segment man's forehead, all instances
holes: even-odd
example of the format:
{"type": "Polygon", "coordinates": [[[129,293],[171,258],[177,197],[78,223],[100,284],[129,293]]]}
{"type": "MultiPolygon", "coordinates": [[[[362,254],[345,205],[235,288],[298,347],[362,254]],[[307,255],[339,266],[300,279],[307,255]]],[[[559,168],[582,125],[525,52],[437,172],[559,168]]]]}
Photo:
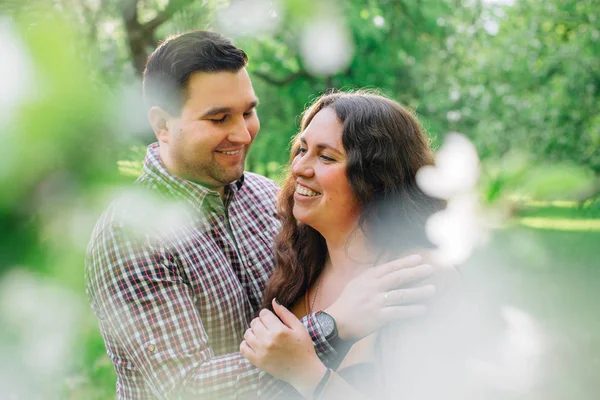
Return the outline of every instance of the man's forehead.
{"type": "Polygon", "coordinates": [[[209,72],[197,72],[192,74],[189,79],[187,87],[188,98],[195,99],[202,99],[208,102],[212,100],[216,102],[220,99],[226,99],[233,98],[242,99],[245,101],[253,101],[257,99],[249,77],[245,69],[245,67],[236,72],[230,72],[226,71],[213,73],[209,72]]]}
{"type": "Polygon", "coordinates": [[[210,114],[215,114],[213,110],[221,109],[223,113],[234,112],[244,112],[250,108],[257,104],[258,100],[253,89],[250,79],[245,69],[242,69],[236,72],[221,72],[213,73],[199,72],[193,73],[190,77],[187,88],[186,99],[182,112],[186,113],[190,113],[192,117],[196,118],[210,114]]]}

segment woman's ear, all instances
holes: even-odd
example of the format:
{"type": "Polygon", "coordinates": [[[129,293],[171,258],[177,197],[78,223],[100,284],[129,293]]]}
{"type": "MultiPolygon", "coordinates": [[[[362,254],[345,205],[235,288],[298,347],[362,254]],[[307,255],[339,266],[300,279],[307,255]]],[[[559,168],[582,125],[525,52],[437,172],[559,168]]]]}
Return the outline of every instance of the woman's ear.
{"type": "Polygon", "coordinates": [[[161,108],[157,106],[152,106],[148,112],[148,119],[157,139],[159,142],[168,143],[169,137],[169,129],[168,122],[171,117],[170,114],[165,111],[161,108]]]}

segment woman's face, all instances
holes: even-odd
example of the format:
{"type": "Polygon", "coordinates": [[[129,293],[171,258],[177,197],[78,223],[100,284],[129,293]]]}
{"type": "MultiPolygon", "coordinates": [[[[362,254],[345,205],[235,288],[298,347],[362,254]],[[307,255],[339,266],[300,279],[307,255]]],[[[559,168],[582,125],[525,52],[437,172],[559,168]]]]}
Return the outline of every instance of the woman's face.
{"type": "Polygon", "coordinates": [[[300,137],[299,149],[292,163],[292,173],[296,182],[296,190],[294,194],[294,203],[293,214],[296,219],[311,226],[327,238],[331,234],[338,233],[342,235],[355,227],[360,215],[360,209],[358,201],[349,184],[347,176],[347,157],[342,142],[342,125],[332,108],[324,108],[316,114],[300,137]]]}

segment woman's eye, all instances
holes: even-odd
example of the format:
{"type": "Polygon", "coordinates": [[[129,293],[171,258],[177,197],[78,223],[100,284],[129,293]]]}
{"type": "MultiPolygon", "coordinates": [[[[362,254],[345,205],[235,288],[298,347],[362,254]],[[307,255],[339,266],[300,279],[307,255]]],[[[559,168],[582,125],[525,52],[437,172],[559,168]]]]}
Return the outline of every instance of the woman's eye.
{"type": "Polygon", "coordinates": [[[299,148],[298,149],[296,153],[297,155],[306,153],[306,149],[301,147],[299,148]]]}
{"type": "Polygon", "coordinates": [[[326,161],[328,162],[332,162],[336,160],[332,158],[325,155],[321,155],[321,158],[326,161]]]}

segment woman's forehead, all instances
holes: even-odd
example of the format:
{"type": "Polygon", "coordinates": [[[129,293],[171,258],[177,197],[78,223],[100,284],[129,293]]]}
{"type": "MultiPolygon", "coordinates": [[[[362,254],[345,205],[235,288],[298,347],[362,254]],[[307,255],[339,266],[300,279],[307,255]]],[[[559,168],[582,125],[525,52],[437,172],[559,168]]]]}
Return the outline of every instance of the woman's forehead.
{"type": "Polygon", "coordinates": [[[311,145],[329,147],[339,150],[343,150],[342,139],[343,125],[339,120],[334,110],[330,108],[324,108],[317,113],[310,122],[309,124],[299,137],[299,141],[311,145]]]}

